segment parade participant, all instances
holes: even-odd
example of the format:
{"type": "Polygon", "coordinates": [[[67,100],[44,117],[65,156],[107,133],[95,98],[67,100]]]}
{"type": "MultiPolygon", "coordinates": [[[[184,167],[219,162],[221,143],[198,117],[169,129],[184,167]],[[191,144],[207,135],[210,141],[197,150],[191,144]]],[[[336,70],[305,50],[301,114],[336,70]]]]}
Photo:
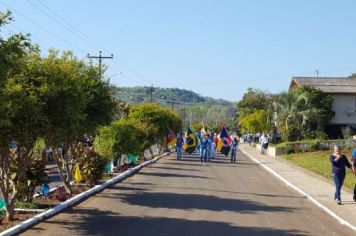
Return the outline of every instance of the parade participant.
{"type": "Polygon", "coordinates": [[[345,167],[350,168],[351,168],[351,165],[348,160],[346,156],[341,153],[341,149],[339,146],[335,145],[333,154],[331,155],[330,156],[329,160],[332,166],[332,174],[336,189],[335,193],[334,198],[337,202],[337,204],[341,205],[341,189],[344,182],[345,176],[346,174],[345,167]]]}
{"type": "Polygon", "coordinates": [[[236,163],[237,148],[238,148],[239,141],[237,136],[234,136],[233,141],[231,143],[231,163],[236,163]]]}
{"type": "Polygon", "coordinates": [[[176,144],[177,160],[181,160],[182,158],[183,147],[184,141],[182,135],[179,133],[178,132],[176,143],[176,144]]]}
{"type": "Polygon", "coordinates": [[[212,138],[211,136],[210,139],[209,138],[211,144],[210,153],[210,159],[214,159],[216,150],[216,146],[214,140],[213,136],[212,138]]]}
{"type": "Polygon", "coordinates": [[[206,135],[202,137],[200,145],[200,161],[202,165],[204,160],[204,165],[206,165],[207,159],[207,155],[208,155],[207,151],[209,144],[208,137],[207,133],[206,135]]]}

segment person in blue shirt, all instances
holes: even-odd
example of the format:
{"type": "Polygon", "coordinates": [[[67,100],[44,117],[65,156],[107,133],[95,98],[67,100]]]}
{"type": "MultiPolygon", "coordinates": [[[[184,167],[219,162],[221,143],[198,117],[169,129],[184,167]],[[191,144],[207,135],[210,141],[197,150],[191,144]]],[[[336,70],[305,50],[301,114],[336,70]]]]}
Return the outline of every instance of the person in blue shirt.
{"type": "Polygon", "coordinates": [[[200,145],[200,160],[201,164],[202,164],[204,160],[204,165],[206,165],[208,154],[208,148],[210,148],[209,142],[209,138],[208,134],[206,134],[202,137],[200,145]]]}
{"type": "MultiPolygon", "coordinates": [[[[356,172],[356,147],[352,152],[352,168],[354,175],[356,172]]],[[[356,203],[356,185],[355,183],[354,190],[353,199],[356,203]]]]}
{"type": "Polygon", "coordinates": [[[233,139],[233,140],[231,144],[231,163],[236,163],[236,157],[238,145],[239,144],[238,137],[235,136],[233,139]]]}
{"type": "Polygon", "coordinates": [[[336,189],[335,194],[333,199],[337,201],[337,204],[341,205],[341,189],[344,182],[345,177],[346,173],[345,167],[350,168],[351,170],[351,165],[346,156],[341,153],[341,149],[340,146],[335,145],[333,154],[331,155],[330,156],[329,160],[332,166],[332,174],[336,189]]]}
{"type": "Polygon", "coordinates": [[[179,133],[178,132],[176,143],[176,144],[177,160],[181,160],[182,158],[183,147],[184,141],[182,135],[179,133]]]}

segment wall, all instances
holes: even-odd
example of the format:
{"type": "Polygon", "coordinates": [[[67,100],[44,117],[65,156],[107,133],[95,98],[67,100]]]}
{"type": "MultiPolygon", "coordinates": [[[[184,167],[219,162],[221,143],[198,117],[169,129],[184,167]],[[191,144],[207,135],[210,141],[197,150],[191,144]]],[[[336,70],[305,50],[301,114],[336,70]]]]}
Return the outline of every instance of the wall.
{"type": "Polygon", "coordinates": [[[355,113],[356,107],[356,94],[352,94],[354,95],[332,95],[334,99],[332,106],[332,110],[335,112],[335,116],[333,118],[331,122],[333,124],[356,124],[356,111],[355,113]],[[354,111],[348,115],[346,111],[354,111]]]}

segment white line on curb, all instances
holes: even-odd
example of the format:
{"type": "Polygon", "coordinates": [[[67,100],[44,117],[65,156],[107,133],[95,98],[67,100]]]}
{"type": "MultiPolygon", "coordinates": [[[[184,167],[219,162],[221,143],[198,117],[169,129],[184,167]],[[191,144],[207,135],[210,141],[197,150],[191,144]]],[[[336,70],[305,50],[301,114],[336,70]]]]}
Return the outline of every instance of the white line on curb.
{"type": "Polygon", "coordinates": [[[44,212],[34,216],[33,217],[14,226],[0,233],[0,236],[4,236],[17,235],[22,232],[39,223],[44,220],[49,218],[59,213],[66,208],[71,206],[82,201],[87,198],[103,190],[107,187],[121,181],[125,179],[132,174],[137,171],[148,165],[153,164],[161,158],[169,154],[170,153],[166,153],[153,159],[145,162],[131,169],[126,171],[119,175],[111,179],[100,185],[96,185],[96,186],[84,192],[79,194],[72,198],[71,198],[64,202],[44,212]]]}
{"type": "Polygon", "coordinates": [[[322,209],[331,216],[337,220],[340,224],[345,225],[352,229],[352,230],[356,231],[356,226],[353,225],[349,222],[345,220],[338,215],[334,212],[322,204],[317,200],[313,197],[296,186],[286,179],[280,175],[275,171],[266,165],[262,163],[251,155],[241,148],[240,150],[246,155],[273,175],[280,180],[285,184],[299,193],[308,199],[317,206],[322,209]]]}

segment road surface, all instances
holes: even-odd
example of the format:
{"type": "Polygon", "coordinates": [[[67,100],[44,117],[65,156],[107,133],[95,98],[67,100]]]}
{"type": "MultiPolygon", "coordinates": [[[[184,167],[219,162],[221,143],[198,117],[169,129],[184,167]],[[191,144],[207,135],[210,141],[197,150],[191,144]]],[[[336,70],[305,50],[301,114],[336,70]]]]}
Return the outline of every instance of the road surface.
{"type": "Polygon", "coordinates": [[[242,153],[238,151],[238,164],[230,164],[228,158],[219,156],[206,166],[200,164],[197,156],[184,157],[182,161],[175,160],[173,156],[166,157],[154,165],[144,169],[138,174],[88,199],[79,205],[44,222],[27,231],[22,235],[126,235],[168,235],[172,236],[193,235],[203,236],[218,235],[356,235],[353,231],[341,225],[328,215],[266,172],[242,153]]]}

